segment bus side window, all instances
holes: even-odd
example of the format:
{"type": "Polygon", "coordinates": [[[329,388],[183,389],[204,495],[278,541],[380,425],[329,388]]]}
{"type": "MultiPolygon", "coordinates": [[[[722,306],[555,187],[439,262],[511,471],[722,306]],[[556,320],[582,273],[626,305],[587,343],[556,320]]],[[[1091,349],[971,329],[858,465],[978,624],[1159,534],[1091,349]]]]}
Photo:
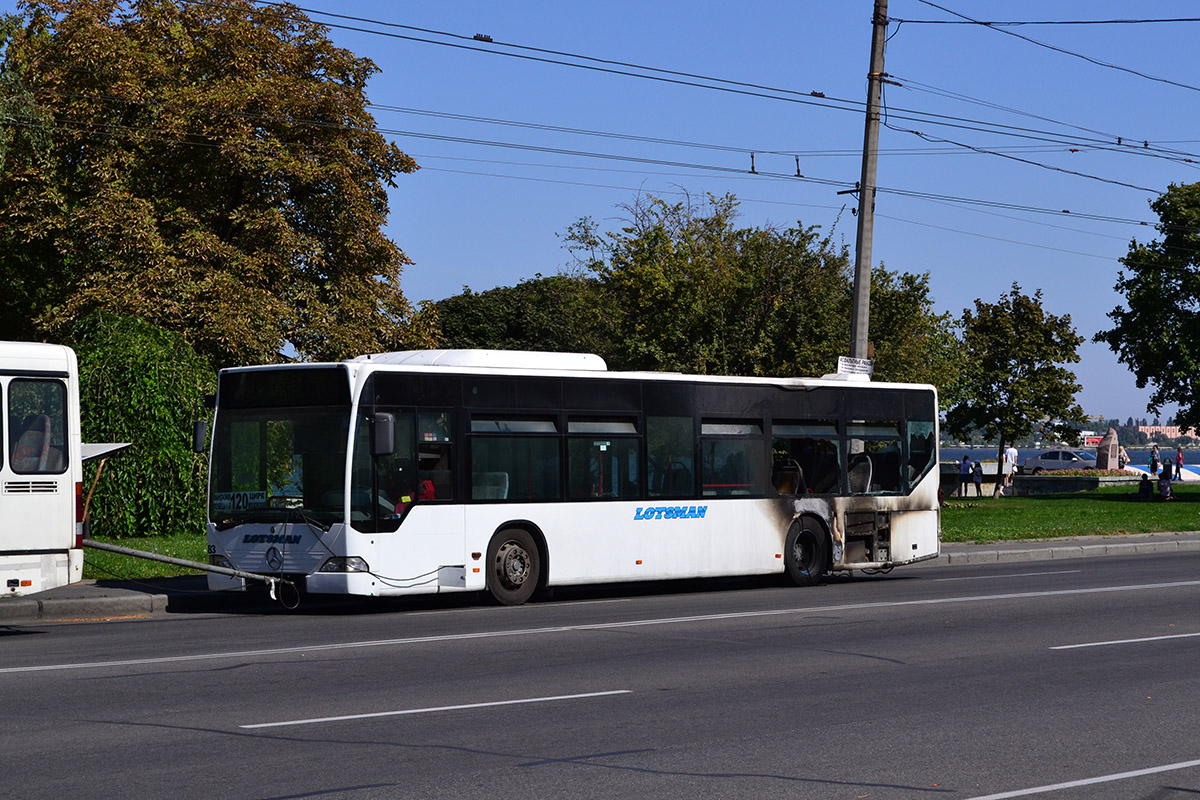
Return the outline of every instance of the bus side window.
{"type": "Polygon", "coordinates": [[[701,436],[702,491],[705,496],[764,496],[769,488],[767,469],[769,465],[761,423],[754,421],[714,420],[702,421],[701,436]]]}
{"type": "Polygon", "coordinates": [[[450,411],[420,411],[417,416],[418,477],[417,500],[453,500],[452,424],[450,411]]]}
{"type": "Polygon", "coordinates": [[[471,439],[470,443],[471,497],[476,500],[541,501],[561,499],[560,470],[560,438],[556,419],[551,416],[522,416],[518,417],[481,415],[472,418],[470,423],[471,439]]]}
{"type": "Polygon", "coordinates": [[[785,494],[800,493],[828,494],[840,492],[841,466],[837,441],[837,425],[835,420],[807,420],[794,422],[776,421],[772,424],[772,447],[777,481],[773,481],[777,492],[785,494]]]}
{"type": "Polygon", "coordinates": [[[385,413],[393,414],[393,448],[390,454],[376,456],[371,453],[373,414],[363,410],[357,424],[352,463],[351,518],[355,528],[367,532],[387,532],[397,530],[403,511],[419,498],[419,483],[414,436],[414,414],[410,411],[389,408],[385,413]]]}
{"type": "Polygon", "coordinates": [[[15,379],[9,386],[8,424],[11,448],[9,455],[10,465],[14,472],[28,474],[60,474],[66,469],[67,457],[65,424],[66,418],[66,391],[63,382],[52,380],[15,379]]]}
{"type": "Polygon", "coordinates": [[[686,498],[695,497],[694,442],[694,421],[692,417],[656,416],[647,416],[645,420],[648,482],[648,493],[649,497],[686,498]]]}
{"type": "Polygon", "coordinates": [[[910,420],[907,424],[908,447],[909,451],[907,476],[910,486],[915,485],[931,466],[933,462],[936,445],[933,422],[915,421],[910,420]]]}
{"type": "Polygon", "coordinates": [[[899,425],[895,422],[853,421],[848,424],[848,434],[850,491],[854,494],[897,494],[903,492],[902,471],[902,451],[899,425]]]}
{"type": "Polygon", "coordinates": [[[568,497],[575,499],[591,498],[614,499],[640,498],[639,471],[640,451],[636,422],[632,419],[570,418],[568,423],[567,459],[568,473],[568,497]]]}

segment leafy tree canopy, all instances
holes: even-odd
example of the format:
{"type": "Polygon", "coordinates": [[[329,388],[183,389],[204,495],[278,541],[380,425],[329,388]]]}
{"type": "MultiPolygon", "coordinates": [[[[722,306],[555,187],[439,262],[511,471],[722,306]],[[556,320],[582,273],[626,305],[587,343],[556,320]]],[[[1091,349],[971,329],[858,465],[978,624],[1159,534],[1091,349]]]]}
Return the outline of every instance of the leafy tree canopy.
{"type": "Polygon", "coordinates": [[[539,275],[512,287],[500,287],[476,293],[465,286],[461,294],[444,299],[437,304],[442,346],[450,348],[472,348],[572,352],[595,352],[608,349],[598,337],[597,317],[601,304],[601,288],[596,280],[584,276],[556,275],[545,277],[539,275]]]}
{"type": "Polygon", "coordinates": [[[366,108],[365,85],[377,67],[330,42],[324,29],[287,3],[259,9],[246,0],[208,4],[162,0],[27,0],[0,25],[0,286],[0,339],[63,335],[92,309],[108,309],[180,333],[216,366],[276,360],[289,346],[301,358],[323,359],[430,342],[432,320],[409,305],[398,286],[406,256],[379,231],[389,209],[385,189],[417,164],[379,134],[366,108]]]}
{"type": "Polygon", "coordinates": [[[1095,341],[1107,343],[1121,361],[1133,370],[1138,388],[1152,387],[1146,410],[1157,412],[1164,403],[1179,403],[1178,423],[1185,427],[1200,425],[1200,183],[1170,186],[1167,192],[1150,203],[1158,217],[1161,240],[1148,243],[1131,242],[1128,254],[1120,260],[1124,267],[1114,288],[1124,296],[1127,307],[1117,307],[1108,314],[1114,327],[1096,334],[1095,341]]]}
{"type": "Polygon", "coordinates": [[[1061,365],[1079,362],[1078,347],[1084,340],[1074,330],[1069,315],[1055,316],[1044,311],[1040,289],[1029,297],[1017,283],[994,304],[976,300],[974,311],[964,310],[960,321],[966,358],[962,376],[961,396],[946,414],[946,428],[959,437],[979,430],[1002,446],[1030,435],[1037,425],[1045,433],[1070,442],[1078,442],[1078,426],[1087,420],[1074,396],[1081,390],[1072,371],[1061,365]]]}
{"type": "MultiPolygon", "coordinates": [[[[828,374],[848,348],[851,283],[847,251],[813,228],[739,227],[736,198],[725,196],[701,204],[642,198],[624,208],[627,217],[621,230],[602,234],[591,218],[581,219],[568,229],[563,239],[573,258],[571,272],[476,294],[468,290],[437,305],[446,346],[581,350],[600,353],[613,369],[671,370],[689,373],[790,376],[828,374]]],[[[872,333],[878,379],[950,384],[957,373],[958,347],[949,315],[933,315],[927,276],[877,270],[873,270],[872,333]]]]}
{"type": "MultiPolygon", "coordinates": [[[[629,217],[622,230],[600,235],[591,220],[582,220],[568,231],[567,242],[579,264],[596,276],[606,290],[605,320],[617,364],[623,368],[675,370],[700,373],[758,375],[818,375],[834,371],[838,356],[847,352],[852,282],[848,250],[814,227],[738,227],[735,196],[710,197],[704,206],[687,201],[673,204],[652,197],[625,207],[629,217]]],[[[938,382],[947,376],[947,353],[955,351],[950,319],[932,315],[927,276],[917,276],[873,270],[873,313],[871,336],[875,345],[878,379],[938,382]]]]}
{"type": "Polygon", "coordinates": [[[596,276],[606,291],[605,322],[607,337],[615,352],[605,354],[618,368],[670,370],[705,374],[806,375],[828,372],[847,341],[839,329],[845,303],[848,262],[847,253],[811,228],[737,228],[736,199],[728,195],[710,198],[704,207],[689,201],[672,204],[652,196],[625,207],[629,217],[622,230],[600,235],[589,221],[581,221],[568,232],[567,244],[584,268],[596,276]]]}
{"type": "MultiPolygon", "coordinates": [[[[89,507],[92,531],[103,537],[125,537],[186,532],[200,533],[205,529],[205,458],[192,452],[192,424],[204,394],[215,391],[216,375],[191,349],[179,333],[163,331],[142,320],[97,311],[75,323],[68,341],[79,355],[81,416],[83,441],[130,442],[132,447],[108,460],[89,507]]],[[[93,474],[99,463],[89,462],[87,470],[93,474]]]]}

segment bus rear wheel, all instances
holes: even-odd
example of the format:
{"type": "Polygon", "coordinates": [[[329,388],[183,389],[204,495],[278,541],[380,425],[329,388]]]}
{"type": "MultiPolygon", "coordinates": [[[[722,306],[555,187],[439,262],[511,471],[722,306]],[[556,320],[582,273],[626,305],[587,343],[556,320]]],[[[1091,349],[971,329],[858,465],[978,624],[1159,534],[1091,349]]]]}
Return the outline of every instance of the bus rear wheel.
{"type": "Polygon", "coordinates": [[[792,524],[786,537],[784,553],[785,569],[787,576],[791,582],[798,586],[812,586],[819,583],[826,568],[826,536],[819,524],[808,518],[802,518],[792,524]]]}
{"type": "Polygon", "coordinates": [[[488,568],[486,583],[488,591],[497,602],[503,605],[520,605],[529,599],[540,582],[542,558],[532,535],[522,529],[505,529],[493,536],[488,548],[488,568]]]}

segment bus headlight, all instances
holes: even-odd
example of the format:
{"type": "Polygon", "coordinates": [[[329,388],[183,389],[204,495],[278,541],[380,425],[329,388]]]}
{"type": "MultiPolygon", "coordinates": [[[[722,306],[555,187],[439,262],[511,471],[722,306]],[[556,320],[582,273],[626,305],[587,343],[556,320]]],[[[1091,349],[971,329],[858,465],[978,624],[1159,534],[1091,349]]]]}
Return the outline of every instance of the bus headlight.
{"type": "Polygon", "coordinates": [[[369,572],[369,567],[366,561],[360,557],[333,557],[326,560],[317,572],[328,573],[369,572]]]}
{"type": "Polygon", "coordinates": [[[210,565],[227,569],[232,569],[235,567],[227,557],[220,555],[209,555],[209,561],[210,565]]]}

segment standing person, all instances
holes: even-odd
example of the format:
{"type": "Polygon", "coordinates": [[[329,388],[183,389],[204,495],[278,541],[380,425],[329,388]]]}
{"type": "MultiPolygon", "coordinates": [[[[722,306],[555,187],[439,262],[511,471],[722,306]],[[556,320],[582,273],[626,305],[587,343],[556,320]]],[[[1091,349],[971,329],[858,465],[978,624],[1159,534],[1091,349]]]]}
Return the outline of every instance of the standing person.
{"type": "Polygon", "coordinates": [[[1184,480],[1183,466],[1184,462],[1184,455],[1181,446],[1177,446],[1177,449],[1175,461],[1176,465],[1175,474],[1175,480],[1184,480]]]}
{"type": "Polygon", "coordinates": [[[977,497],[982,497],[982,487],[983,469],[980,461],[976,460],[974,463],[972,470],[972,475],[977,497]]]}
{"type": "Polygon", "coordinates": [[[960,497],[966,497],[965,489],[967,484],[970,479],[971,469],[971,462],[968,454],[964,454],[960,463],[959,476],[959,486],[958,493],[960,497]]]}
{"type": "Polygon", "coordinates": [[[1124,470],[1125,466],[1129,463],[1129,456],[1123,445],[1119,445],[1118,462],[1118,469],[1124,470]]]}
{"type": "Polygon", "coordinates": [[[1159,457],[1159,450],[1157,444],[1152,445],[1149,466],[1151,475],[1157,475],[1159,471],[1160,458],[1159,457]]]}
{"type": "Polygon", "coordinates": [[[1004,451],[1004,486],[1008,487],[1012,485],[1013,477],[1016,471],[1018,452],[1014,444],[1010,443],[1004,451]]]}

